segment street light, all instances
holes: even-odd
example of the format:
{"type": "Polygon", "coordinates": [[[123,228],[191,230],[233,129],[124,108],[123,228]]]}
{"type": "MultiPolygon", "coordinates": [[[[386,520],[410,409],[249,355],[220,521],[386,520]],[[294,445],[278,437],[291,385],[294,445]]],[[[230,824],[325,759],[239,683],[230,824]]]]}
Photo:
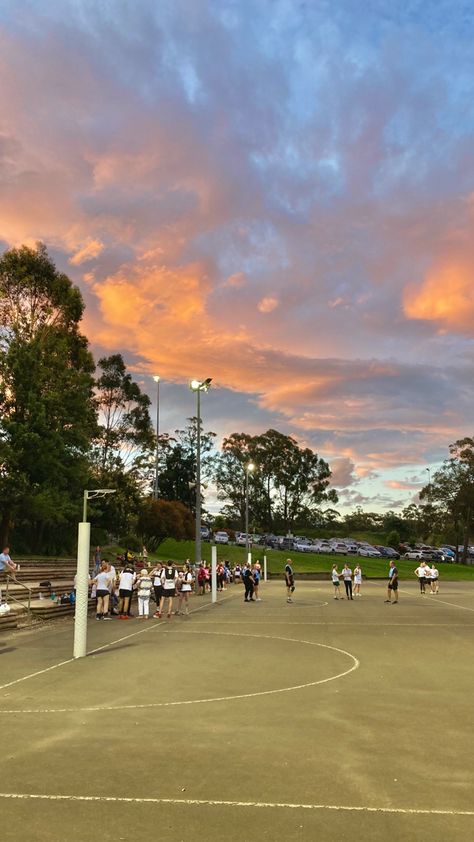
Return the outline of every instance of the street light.
{"type": "Polygon", "coordinates": [[[245,525],[246,541],[245,545],[246,547],[246,561],[248,560],[249,548],[249,533],[248,535],[249,527],[249,475],[255,468],[254,463],[250,462],[246,465],[245,472],[245,525]]]}
{"type": "Polygon", "coordinates": [[[73,658],[79,658],[86,656],[87,640],[87,622],[89,579],[90,533],[90,524],[87,520],[87,504],[89,500],[116,493],[115,489],[84,490],[83,501],[83,520],[78,526],[78,542],[77,559],[75,616],[73,658]]]}
{"type": "Polygon", "coordinates": [[[208,378],[202,382],[195,379],[191,380],[189,385],[191,390],[196,393],[197,401],[197,442],[196,465],[196,509],[195,532],[195,561],[196,569],[199,565],[201,560],[201,425],[200,402],[200,394],[209,390],[213,378],[208,378]]]}
{"type": "Polygon", "coordinates": [[[153,379],[157,385],[156,402],[156,437],[155,460],[155,473],[153,493],[153,497],[156,501],[158,498],[158,482],[159,460],[159,399],[160,375],[154,375],[153,379]]]}

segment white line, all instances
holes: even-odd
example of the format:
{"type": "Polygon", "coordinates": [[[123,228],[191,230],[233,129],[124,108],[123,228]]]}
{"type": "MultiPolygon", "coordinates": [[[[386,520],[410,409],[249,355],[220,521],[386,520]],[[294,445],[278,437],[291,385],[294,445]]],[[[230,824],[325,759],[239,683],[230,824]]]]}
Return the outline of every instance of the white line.
{"type": "Polygon", "coordinates": [[[160,805],[197,806],[280,809],[301,810],[322,810],[348,812],[366,812],[388,814],[423,815],[463,816],[474,817],[474,810],[467,810],[396,808],[379,806],[318,804],[283,802],[262,802],[181,798],[141,797],[97,796],[64,795],[60,794],[0,793],[0,798],[15,800],[34,800],[107,803],[153,804],[160,805]]]}
{"type": "Polygon", "coordinates": [[[10,714],[51,714],[77,712],[106,712],[118,710],[132,710],[179,706],[231,701],[273,695],[300,690],[334,681],[351,673],[360,666],[360,662],[354,655],[340,648],[312,641],[300,640],[274,636],[227,632],[218,631],[214,632],[199,629],[195,631],[189,630],[185,631],[177,630],[169,633],[175,635],[180,634],[209,635],[213,634],[237,637],[247,637],[260,639],[265,639],[304,644],[332,650],[349,657],[353,662],[352,666],[344,672],[327,678],[292,686],[250,693],[230,695],[229,696],[164,702],[154,702],[137,704],[104,706],[93,706],[51,709],[22,709],[0,710],[1,715],[10,714]]]}
{"type": "MultiPolygon", "coordinates": [[[[474,613],[474,608],[471,608],[457,604],[452,603],[441,599],[436,595],[438,599],[434,600],[427,599],[426,604],[434,605],[438,603],[441,603],[452,607],[456,607],[462,610],[466,610],[474,613]]],[[[418,591],[414,594],[409,591],[399,588],[399,591],[403,591],[404,595],[417,599],[421,601],[422,598],[420,593],[418,591]]],[[[373,585],[378,586],[382,585],[382,583],[376,582],[368,582],[373,585]]],[[[428,597],[433,594],[426,592],[424,597],[428,597]]],[[[425,602],[424,598],[422,602],[425,602]]]]}
{"type": "MultiPolygon", "coordinates": [[[[165,623],[151,625],[137,631],[131,633],[87,652],[86,656],[88,657],[126,640],[147,632],[159,629],[165,629],[168,625],[165,623]]],[[[71,658],[52,665],[43,669],[11,681],[0,686],[0,691],[32,678],[36,677],[63,666],[74,662],[77,659],[71,658]]],[[[213,605],[213,603],[205,603],[191,610],[190,614],[194,614],[198,611],[213,605]]],[[[221,602],[232,599],[232,595],[221,599],[221,602]]]]}
{"type": "MultiPolygon", "coordinates": [[[[474,629],[474,625],[467,622],[463,623],[418,623],[402,622],[398,623],[382,622],[353,622],[349,621],[345,622],[311,621],[268,621],[265,617],[264,620],[245,620],[245,626],[254,625],[260,626],[263,625],[282,625],[286,627],[291,626],[349,626],[358,628],[395,626],[400,627],[442,627],[453,628],[474,629]]],[[[242,625],[242,621],[232,620],[224,620],[223,626],[242,625]]],[[[206,625],[207,621],[203,621],[199,626],[206,625]]]]}

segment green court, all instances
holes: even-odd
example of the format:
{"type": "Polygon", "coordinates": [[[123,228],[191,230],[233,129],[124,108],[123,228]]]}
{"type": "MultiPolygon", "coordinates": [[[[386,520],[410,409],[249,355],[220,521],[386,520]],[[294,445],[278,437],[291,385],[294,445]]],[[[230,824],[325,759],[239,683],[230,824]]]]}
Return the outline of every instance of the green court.
{"type": "Polygon", "coordinates": [[[168,620],[89,622],[88,658],[71,661],[73,629],[71,620],[36,631],[5,634],[0,640],[0,705],[2,721],[3,770],[0,799],[2,839],[17,842],[87,842],[91,840],[240,840],[294,840],[315,841],[421,840],[466,842],[474,837],[474,739],[472,731],[474,584],[442,582],[439,596],[419,596],[416,583],[402,584],[399,605],[386,605],[384,583],[364,583],[360,599],[334,601],[330,582],[298,582],[293,604],[287,604],[284,582],[262,584],[262,602],[244,605],[242,587],[232,585],[213,606],[206,598],[193,597],[191,616],[168,620]]]}

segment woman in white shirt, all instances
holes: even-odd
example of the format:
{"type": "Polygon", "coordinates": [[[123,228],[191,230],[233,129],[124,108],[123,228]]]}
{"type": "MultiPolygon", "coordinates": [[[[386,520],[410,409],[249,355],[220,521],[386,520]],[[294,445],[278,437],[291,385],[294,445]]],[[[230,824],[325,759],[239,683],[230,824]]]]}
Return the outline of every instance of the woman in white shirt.
{"type": "Polygon", "coordinates": [[[103,560],[98,574],[92,580],[96,585],[97,607],[96,620],[109,619],[108,612],[110,592],[113,582],[113,578],[110,572],[108,562],[103,560]]]}
{"type": "Polygon", "coordinates": [[[183,571],[180,575],[181,583],[181,587],[179,591],[179,597],[178,614],[182,614],[189,615],[189,595],[192,591],[194,579],[191,570],[190,563],[186,561],[183,571]],[[183,600],[185,604],[185,612],[182,611],[183,600]]]}
{"type": "Polygon", "coordinates": [[[354,570],[354,595],[360,597],[361,595],[360,591],[360,587],[362,583],[362,571],[359,563],[358,562],[354,570]]]}
{"type": "Polygon", "coordinates": [[[340,592],[340,577],[337,569],[337,565],[333,563],[331,574],[332,582],[334,589],[334,599],[338,600],[340,592]]]}

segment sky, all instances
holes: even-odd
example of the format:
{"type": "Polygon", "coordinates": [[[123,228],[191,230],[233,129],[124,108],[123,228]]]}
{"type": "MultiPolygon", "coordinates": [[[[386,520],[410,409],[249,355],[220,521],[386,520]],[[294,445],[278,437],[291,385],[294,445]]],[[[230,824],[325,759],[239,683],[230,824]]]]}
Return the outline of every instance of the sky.
{"type": "Polygon", "coordinates": [[[373,511],[398,510],[412,501],[458,437],[471,434],[474,311],[474,9],[471,0],[300,0],[0,0],[0,249],[43,241],[56,263],[80,287],[87,305],[83,327],[96,357],[119,352],[154,402],[157,391],[151,375],[160,374],[160,430],[171,433],[196,411],[188,380],[213,377],[213,389],[202,398],[203,424],[221,437],[240,431],[257,434],[271,427],[292,435],[329,461],[343,514],[358,505],[373,511]]]}

